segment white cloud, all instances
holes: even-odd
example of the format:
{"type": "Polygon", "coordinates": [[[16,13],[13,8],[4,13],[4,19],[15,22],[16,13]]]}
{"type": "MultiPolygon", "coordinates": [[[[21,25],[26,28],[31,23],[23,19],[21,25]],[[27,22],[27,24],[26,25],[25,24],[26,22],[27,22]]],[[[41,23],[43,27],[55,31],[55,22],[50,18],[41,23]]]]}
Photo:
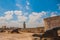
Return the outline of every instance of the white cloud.
{"type": "Polygon", "coordinates": [[[20,26],[23,27],[23,23],[24,21],[27,22],[27,27],[37,27],[37,26],[42,26],[43,25],[43,18],[42,17],[46,15],[46,12],[45,11],[39,12],[38,14],[37,12],[33,12],[27,18],[25,15],[23,15],[22,11],[15,10],[15,11],[6,11],[6,12],[4,12],[5,13],[5,15],[0,17],[1,24],[4,24],[8,26],[15,26],[15,27],[18,26],[18,27],[20,26]],[[14,14],[17,16],[18,19],[15,22],[14,20],[10,20],[10,19],[12,19],[14,14]],[[10,20],[9,22],[7,22],[8,20],[10,20]],[[21,21],[22,23],[20,23],[21,21]],[[27,19],[28,19],[28,22],[27,19]],[[39,22],[39,21],[41,21],[39,22]],[[7,20],[7,21],[6,21],[7,20]],[[21,24],[21,25],[20,24],[21,24]]]}
{"type": "Polygon", "coordinates": [[[13,11],[8,11],[4,12],[5,15],[4,16],[0,16],[0,25],[2,26],[3,25],[7,25],[8,24],[7,20],[9,20],[13,18],[12,14],[13,16],[13,11]]]}
{"type": "Polygon", "coordinates": [[[3,16],[1,16],[0,19],[0,27],[7,25],[9,23],[5,20],[7,19],[3,16]]]}
{"type": "MultiPolygon", "coordinates": [[[[25,5],[21,5],[21,3],[19,3],[19,0],[16,4],[16,6],[21,10],[24,12],[24,11],[29,10],[31,9],[29,5],[30,5],[29,1],[27,0],[26,1],[25,5]]],[[[18,0],[16,0],[16,1],[17,1],[18,0]]],[[[20,0],[20,2],[21,2],[21,1],[20,0]]]]}
{"type": "Polygon", "coordinates": [[[4,20],[9,20],[13,18],[12,14],[13,16],[13,11],[8,11],[3,13],[6,15],[0,17],[1,22],[2,20],[6,21],[4,20]]]}
{"type": "Polygon", "coordinates": [[[21,22],[23,22],[27,20],[27,17],[25,16],[16,16],[18,17],[18,21],[21,22]]]}
{"type": "Polygon", "coordinates": [[[26,9],[29,10],[31,8],[29,6],[30,4],[28,0],[26,0],[26,9]]]}
{"type": "Polygon", "coordinates": [[[30,14],[27,12],[23,14],[26,16],[30,14]]]}
{"type": "Polygon", "coordinates": [[[43,24],[43,18],[40,18],[46,15],[46,12],[43,11],[42,12],[39,12],[40,13],[32,12],[32,14],[29,15],[29,20],[28,23],[27,23],[28,25],[26,25],[31,27],[37,27],[39,24],[41,26],[45,25],[43,24]],[[38,20],[40,20],[38,21],[38,20]],[[39,21],[41,21],[39,22],[39,21]]]}
{"type": "Polygon", "coordinates": [[[5,19],[2,15],[0,18],[0,21],[4,21],[5,19]]]}
{"type": "Polygon", "coordinates": [[[16,6],[20,8],[22,6],[20,4],[16,4],[16,6]]]}
{"type": "Polygon", "coordinates": [[[7,20],[9,20],[13,18],[13,11],[7,11],[6,13],[5,11],[5,16],[3,17],[7,20]]]}
{"type": "Polygon", "coordinates": [[[22,11],[19,11],[18,10],[14,11],[15,15],[19,15],[17,16],[21,15],[20,16],[23,14],[22,11]]]}
{"type": "Polygon", "coordinates": [[[14,10],[16,11],[8,11],[4,12],[5,14],[4,18],[3,16],[1,17],[0,18],[2,20],[9,20],[13,18],[13,14],[15,14],[17,17],[19,22],[20,21],[26,21],[27,17],[23,15],[22,11],[14,10]]]}
{"type": "Polygon", "coordinates": [[[40,18],[39,15],[33,15],[33,12],[30,16],[29,14],[29,22],[34,22],[40,18]]]}
{"type": "Polygon", "coordinates": [[[54,11],[53,13],[52,11],[51,16],[52,17],[57,16],[54,11]]]}
{"type": "Polygon", "coordinates": [[[58,5],[58,9],[60,10],[60,4],[56,4],[58,5]]]}
{"type": "Polygon", "coordinates": [[[46,15],[46,12],[42,11],[43,12],[35,13],[37,12],[32,12],[31,16],[30,14],[29,17],[30,18],[34,20],[37,20],[43,16],[44,15],[46,15]]]}
{"type": "Polygon", "coordinates": [[[20,9],[24,8],[21,6],[23,5],[21,5],[17,3],[16,2],[16,6],[20,9]]]}
{"type": "Polygon", "coordinates": [[[18,21],[11,20],[13,21],[8,21],[10,22],[6,25],[9,27],[18,27],[22,28],[23,27],[23,23],[19,23],[18,21]]]}
{"type": "Polygon", "coordinates": [[[15,13],[13,14],[17,15],[17,17],[19,22],[23,22],[27,20],[27,17],[24,15],[23,15],[22,11],[17,11],[19,10],[13,12],[15,13]]]}
{"type": "Polygon", "coordinates": [[[9,15],[13,15],[13,11],[8,11],[4,12],[4,14],[9,15]]]}
{"type": "Polygon", "coordinates": [[[43,11],[39,13],[40,17],[42,17],[42,16],[47,14],[47,12],[43,11]]]}
{"type": "Polygon", "coordinates": [[[8,27],[21,27],[22,28],[23,27],[23,23],[18,23],[21,22],[22,22],[26,20],[26,18],[23,14],[22,16],[22,11],[8,11],[4,12],[5,15],[0,17],[0,24],[1,26],[5,26],[6,25],[8,27]],[[15,20],[11,20],[9,19],[12,19],[13,18],[13,14],[17,15],[18,20],[14,21],[15,20]],[[9,22],[8,20],[9,20],[10,20],[9,22]]]}
{"type": "Polygon", "coordinates": [[[31,5],[30,4],[27,0],[26,3],[27,5],[31,5]]]}

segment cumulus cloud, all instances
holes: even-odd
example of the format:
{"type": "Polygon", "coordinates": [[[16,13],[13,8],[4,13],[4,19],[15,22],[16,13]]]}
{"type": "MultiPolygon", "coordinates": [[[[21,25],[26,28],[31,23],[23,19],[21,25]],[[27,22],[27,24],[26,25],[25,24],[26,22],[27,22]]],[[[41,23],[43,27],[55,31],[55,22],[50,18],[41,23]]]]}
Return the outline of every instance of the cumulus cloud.
{"type": "Polygon", "coordinates": [[[43,26],[43,18],[42,17],[46,15],[46,12],[43,11],[38,13],[34,12],[31,12],[33,13],[29,15],[29,20],[27,24],[29,24],[27,26],[33,27],[37,27],[38,25],[43,26]],[[39,21],[40,21],[40,22],[39,23],[39,21]]]}
{"type": "Polygon", "coordinates": [[[16,16],[18,17],[18,21],[21,22],[23,22],[27,20],[27,17],[25,16],[16,16]]]}
{"type": "Polygon", "coordinates": [[[8,11],[6,12],[5,13],[4,19],[5,18],[7,20],[9,20],[13,18],[12,14],[13,16],[13,11],[8,11]]]}
{"type": "Polygon", "coordinates": [[[4,16],[0,16],[0,23],[1,27],[3,25],[5,25],[9,23],[7,21],[13,18],[12,14],[13,16],[13,11],[8,11],[4,12],[5,15],[4,16]]]}
{"type": "Polygon", "coordinates": [[[52,17],[57,16],[54,11],[53,13],[52,11],[51,16],[52,17]]]}
{"type": "Polygon", "coordinates": [[[17,17],[19,22],[23,22],[27,20],[27,17],[24,15],[23,15],[22,11],[17,11],[19,10],[13,12],[15,13],[13,14],[17,15],[17,17]]]}
{"type": "Polygon", "coordinates": [[[23,22],[25,21],[27,25],[27,27],[37,27],[39,25],[40,26],[41,25],[42,27],[43,23],[43,18],[42,17],[46,15],[46,12],[44,11],[38,13],[36,12],[31,12],[33,13],[29,14],[28,18],[26,15],[23,15],[22,11],[14,10],[16,11],[8,11],[4,12],[5,15],[0,17],[1,24],[5,23],[5,25],[10,26],[18,26],[19,28],[19,26],[23,27],[23,22]],[[16,22],[15,20],[9,20],[14,18],[13,17],[14,13],[17,17],[17,18],[16,22]],[[20,24],[21,24],[21,25],[20,26],[20,24]]]}
{"type": "Polygon", "coordinates": [[[5,19],[2,15],[0,18],[0,21],[4,21],[5,19]]]}
{"type": "Polygon", "coordinates": [[[30,14],[29,17],[29,18],[31,22],[35,22],[35,21],[40,19],[42,16],[46,15],[46,12],[43,11],[39,13],[32,12],[31,16],[30,14]]]}
{"type": "Polygon", "coordinates": [[[1,21],[0,22],[0,27],[5,26],[5,25],[10,24],[4,20],[3,20],[1,21]]]}
{"type": "MultiPolygon", "coordinates": [[[[23,22],[27,20],[27,17],[23,15],[22,11],[14,10],[16,11],[8,11],[4,12],[5,15],[0,17],[0,24],[3,24],[7,26],[18,26],[16,25],[22,24],[18,22],[23,22]],[[18,19],[16,21],[12,20],[14,21],[10,20],[13,19],[13,18],[14,13],[16,15],[18,19]],[[13,24],[14,25],[12,25],[12,24],[13,24]]],[[[23,25],[19,25],[21,26],[23,25]]]]}
{"type": "Polygon", "coordinates": [[[15,15],[20,16],[22,15],[22,11],[20,11],[16,10],[15,12],[14,10],[15,15]]]}
{"type": "Polygon", "coordinates": [[[23,14],[26,16],[28,16],[30,14],[27,12],[23,14]]]}
{"type": "Polygon", "coordinates": [[[18,27],[23,28],[23,23],[21,23],[17,21],[11,20],[13,21],[9,21],[7,25],[7,27],[18,27]]]}
{"type": "Polygon", "coordinates": [[[13,16],[13,11],[8,11],[3,13],[6,15],[0,17],[0,20],[9,20],[13,18],[12,14],[13,16]]]}

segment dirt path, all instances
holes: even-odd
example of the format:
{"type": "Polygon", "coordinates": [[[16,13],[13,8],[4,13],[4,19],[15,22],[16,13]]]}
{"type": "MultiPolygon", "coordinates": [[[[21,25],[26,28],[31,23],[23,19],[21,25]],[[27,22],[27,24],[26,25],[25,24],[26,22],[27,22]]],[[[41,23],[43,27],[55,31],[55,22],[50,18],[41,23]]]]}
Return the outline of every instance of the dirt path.
{"type": "Polygon", "coordinates": [[[27,33],[17,34],[8,34],[0,33],[0,40],[32,40],[32,34],[31,33],[27,33]]]}

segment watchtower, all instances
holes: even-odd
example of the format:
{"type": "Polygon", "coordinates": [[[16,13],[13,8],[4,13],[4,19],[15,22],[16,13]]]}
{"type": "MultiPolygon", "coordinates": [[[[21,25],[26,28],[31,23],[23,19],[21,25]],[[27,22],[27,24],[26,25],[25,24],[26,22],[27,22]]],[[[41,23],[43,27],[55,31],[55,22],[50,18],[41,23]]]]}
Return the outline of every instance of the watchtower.
{"type": "Polygon", "coordinates": [[[25,21],[23,24],[23,27],[25,30],[26,26],[25,21]]]}

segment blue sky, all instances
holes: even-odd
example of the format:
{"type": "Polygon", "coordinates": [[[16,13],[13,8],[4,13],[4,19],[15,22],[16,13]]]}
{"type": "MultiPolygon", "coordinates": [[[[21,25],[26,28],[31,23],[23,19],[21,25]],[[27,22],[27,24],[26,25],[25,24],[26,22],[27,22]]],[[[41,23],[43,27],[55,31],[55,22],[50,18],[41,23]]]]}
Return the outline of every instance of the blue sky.
{"type": "Polygon", "coordinates": [[[60,0],[0,0],[0,22],[1,20],[0,24],[8,26],[12,26],[10,25],[15,26],[17,27],[18,25],[22,27],[23,25],[21,24],[25,21],[27,25],[27,27],[35,27],[39,26],[37,27],[45,25],[44,24],[43,19],[49,17],[57,16],[60,15],[60,0]],[[14,23],[16,25],[11,25],[14,23]],[[8,23],[9,23],[9,24],[8,25],[8,23]]]}

